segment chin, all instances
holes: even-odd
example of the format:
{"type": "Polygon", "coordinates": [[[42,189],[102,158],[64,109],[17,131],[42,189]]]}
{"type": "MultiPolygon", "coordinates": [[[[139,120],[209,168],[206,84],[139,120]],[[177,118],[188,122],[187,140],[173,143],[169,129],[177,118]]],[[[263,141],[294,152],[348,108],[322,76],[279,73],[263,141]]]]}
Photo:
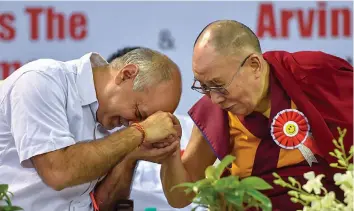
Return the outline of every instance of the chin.
{"type": "Polygon", "coordinates": [[[239,116],[246,116],[250,114],[251,113],[252,113],[252,111],[250,112],[249,110],[245,109],[234,109],[230,111],[232,114],[239,116]]]}

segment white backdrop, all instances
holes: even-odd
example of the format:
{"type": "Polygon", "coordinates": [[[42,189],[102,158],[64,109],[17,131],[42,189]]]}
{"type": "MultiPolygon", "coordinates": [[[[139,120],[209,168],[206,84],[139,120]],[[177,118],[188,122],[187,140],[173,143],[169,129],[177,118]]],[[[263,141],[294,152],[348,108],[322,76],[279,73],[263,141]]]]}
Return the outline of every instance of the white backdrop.
{"type": "MultiPolygon", "coordinates": [[[[187,143],[192,123],[185,115],[190,107],[199,99],[200,95],[190,89],[193,79],[191,68],[191,61],[193,44],[196,37],[205,25],[219,19],[235,19],[247,25],[259,35],[263,51],[274,50],[298,51],[303,50],[320,50],[348,59],[353,58],[352,21],[352,2],[331,2],[323,3],[313,2],[167,2],[0,2],[0,79],[5,78],[20,65],[37,58],[52,58],[62,60],[69,60],[80,57],[87,52],[94,51],[107,57],[119,48],[130,46],[142,46],[161,51],[171,57],[181,67],[183,79],[183,93],[181,102],[176,112],[182,120],[184,132],[183,147],[187,143]]],[[[164,210],[171,210],[166,204],[160,185],[158,165],[142,162],[139,167],[132,195],[136,201],[137,211],[149,206],[156,206],[164,210]],[[149,203],[146,199],[153,199],[149,203]]]]}
{"type": "Polygon", "coordinates": [[[352,57],[353,46],[352,35],[352,2],[330,2],[322,4],[314,2],[275,2],[271,3],[261,2],[152,2],[55,2],[51,3],[39,2],[0,2],[0,78],[7,73],[1,73],[5,68],[6,64],[12,64],[17,61],[22,64],[33,59],[47,57],[63,60],[76,58],[90,51],[96,51],[107,57],[118,48],[130,45],[140,45],[162,51],[173,59],[180,67],[182,71],[184,84],[183,97],[176,113],[184,114],[200,96],[190,89],[193,79],[191,68],[191,57],[194,40],[203,27],[212,21],[219,19],[233,19],[243,22],[255,31],[261,33],[258,26],[264,25],[275,29],[276,37],[271,37],[268,29],[261,39],[261,44],[264,51],[278,49],[291,51],[308,50],[319,50],[334,54],[341,57],[352,57]],[[58,30],[58,18],[52,18],[54,22],[50,20],[48,13],[49,8],[53,9],[55,13],[62,13],[64,17],[64,37],[60,40],[58,30]],[[174,49],[161,49],[159,43],[164,34],[164,30],[168,30],[172,38],[174,49]],[[83,27],[87,35],[79,40],[73,39],[70,32],[70,15],[77,15],[72,20],[76,21],[76,36],[80,35],[83,27]],[[325,23],[325,36],[319,38],[321,22],[325,23]],[[83,15],[87,26],[80,26],[81,20],[77,14],[83,15]],[[53,40],[48,39],[46,31],[53,31],[53,40]],[[39,31],[37,39],[32,39],[31,34],[39,31]],[[288,24],[288,34],[282,35],[282,31],[285,31],[288,24]],[[14,28],[15,33],[9,33],[8,28],[14,28]],[[336,31],[337,26],[338,35],[334,36],[332,31],[336,31]],[[54,31],[47,24],[52,22],[53,27],[54,31]],[[339,17],[336,22],[336,15],[338,10],[339,17]],[[270,23],[273,17],[274,25],[270,23]],[[37,9],[40,13],[33,13],[37,9]],[[37,30],[32,26],[38,26],[37,30]],[[287,22],[290,13],[291,17],[287,22]]]}

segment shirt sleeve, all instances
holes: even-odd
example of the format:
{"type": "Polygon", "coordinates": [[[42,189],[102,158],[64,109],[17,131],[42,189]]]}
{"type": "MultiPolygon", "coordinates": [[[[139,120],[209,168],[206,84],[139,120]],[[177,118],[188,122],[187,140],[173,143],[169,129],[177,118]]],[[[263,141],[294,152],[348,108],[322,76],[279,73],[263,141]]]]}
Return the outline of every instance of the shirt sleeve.
{"type": "Polygon", "coordinates": [[[74,135],[70,132],[66,109],[66,93],[65,84],[53,75],[40,71],[30,71],[22,75],[16,82],[10,95],[11,111],[11,131],[14,138],[16,147],[21,163],[24,167],[32,167],[32,163],[28,161],[33,156],[57,150],[75,144],[74,135]]]}

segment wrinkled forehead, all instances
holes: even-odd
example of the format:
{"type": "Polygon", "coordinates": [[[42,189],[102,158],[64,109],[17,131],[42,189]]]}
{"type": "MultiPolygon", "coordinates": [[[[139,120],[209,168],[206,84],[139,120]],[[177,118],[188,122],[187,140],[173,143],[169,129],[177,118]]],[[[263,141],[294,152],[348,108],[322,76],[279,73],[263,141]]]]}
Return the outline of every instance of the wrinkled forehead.
{"type": "Polygon", "coordinates": [[[193,68],[194,79],[200,82],[205,83],[218,82],[222,82],[227,74],[233,66],[231,63],[222,58],[218,57],[204,57],[206,58],[202,58],[194,60],[193,61],[192,70],[193,68]]]}
{"type": "Polygon", "coordinates": [[[192,67],[193,75],[194,73],[194,78],[197,80],[204,81],[210,79],[216,71],[212,71],[213,67],[213,63],[205,57],[199,57],[193,56],[192,67]]]}

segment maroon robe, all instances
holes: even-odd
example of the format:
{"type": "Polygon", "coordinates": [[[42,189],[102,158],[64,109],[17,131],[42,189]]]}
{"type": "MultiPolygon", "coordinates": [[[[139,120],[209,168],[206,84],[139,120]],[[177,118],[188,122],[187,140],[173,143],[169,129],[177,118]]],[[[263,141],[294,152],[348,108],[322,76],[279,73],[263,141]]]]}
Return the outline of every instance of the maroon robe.
{"type": "MultiPolygon", "coordinates": [[[[256,111],[244,118],[243,125],[262,141],[257,149],[252,174],[261,177],[273,185],[274,189],[264,192],[271,198],[274,210],[290,210],[302,208],[301,206],[291,203],[287,194],[287,190],[271,183],[273,179],[271,173],[276,172],[284,177],[293,176],[304,184],[303,173],[314,170],[316,174],[325,173],[326,177],[323,182],[328,190],[332,190],[339,194],[338,190],[333,184],[333,169],[328,167],[328,163],[335,161],[328,153],[334,149],[333,138],[338,138],[337,127],[346,128],[347,132],[344,141],[347,151],[352,144],[353,140],[353,67],[343,59],[320,52],[304,52],[290,53],[282,51],[274,51],[263,54],[264,58],[270,65],[270,88],[271,110],[269,119],[256,111]],[[316,155],[318,162],[311,167],[305,161],[298,164],[277,169],[280,147],[273,142],[270,133],[270,122],[278,112],[291,106],[290,99],[294,102],[298,110],[302,111],[309,120],[312,134],[323,157],[316,155]]],[[[228,118],[227,112],[223,111],[218,105],[214,105],[208,97],[204,96],[190,109],[189,114],[206,139],[210,144],[216,156],[221,159],[231,151],[228,118]]]]}

